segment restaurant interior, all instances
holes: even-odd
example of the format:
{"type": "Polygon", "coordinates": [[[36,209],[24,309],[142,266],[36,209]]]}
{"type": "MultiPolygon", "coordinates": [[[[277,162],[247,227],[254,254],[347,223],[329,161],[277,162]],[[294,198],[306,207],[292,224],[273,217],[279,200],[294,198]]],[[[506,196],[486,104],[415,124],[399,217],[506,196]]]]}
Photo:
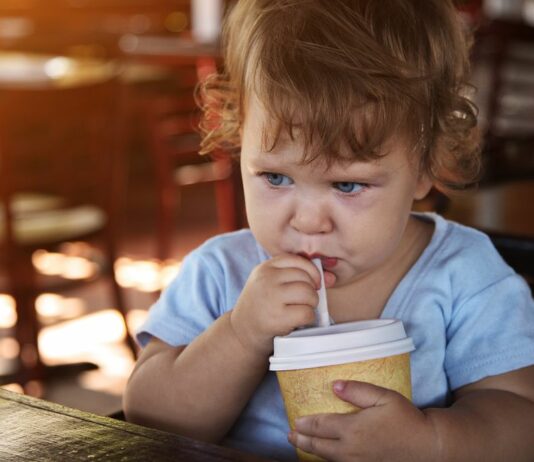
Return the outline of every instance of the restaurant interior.
{"type": "MultiPolygon", "coordinates": [[[[0,387],[104,416],[121,415],[121,396],[139,350],[132,337],[160,293],[178,271],[184,255],[211,236],[246,226],[237,162],[221,156],[199,156],[198,110],[195,98],[196,83],[223,66],[219,44],[221,18],[233,5],[227,0],[1,0],[0,5],[0,295],[0,387]]],[[[465,27],[475,29],[472,63],[473,98],[480,111],[479,118],[483,134],[483,175],[478,186],[447,198],[436,190],[413,207],[417,210],[434,210],[451,219],[487,231],[504,258],[534,286],[534,0],[458,0],[465,27]]]]}

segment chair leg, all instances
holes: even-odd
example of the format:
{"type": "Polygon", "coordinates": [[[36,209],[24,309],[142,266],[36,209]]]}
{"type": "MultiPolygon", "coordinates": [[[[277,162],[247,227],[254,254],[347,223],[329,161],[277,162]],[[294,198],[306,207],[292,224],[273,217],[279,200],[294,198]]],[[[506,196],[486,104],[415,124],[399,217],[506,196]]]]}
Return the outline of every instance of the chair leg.
{"type": "Polygon", "coordinates": [[[219,228],[221,232],[226,232],[236,230],[237,225],[234,195],[234,188],[231,181],[226,180],[224,181],[220,181],[215,184],[216,194],[216,205],[219,228]]]}
{"type": "Polygon", "coordinates": [[[127,320],[127,311],[125,307],[123,293],[122,295],[122,290],[119,286],[115,277],[114,272],[111,278],[112,289],[115,301],[116,307],[121,314],[126,331],[126,336],[125,340],[128,347],[132,353],[134,359],[137,359],[138,352],[136,343],[129,331],[127,320]]]}
{"type": "Polygon", "coordinates": [[[15,337],[20,346],[19,359],[16,372],[0,377],[0,384],[15,382],[20,384],[24,387],[32,380],[45,380],[79,374],[81,372],[98,368],[95,364],[86,362],[51,366],[43,364],[39,350],[38,337],[40,326],[35,306],[35,302],[37,297],[36,276],[31,259],[31,254],[24,254],[20,253],[10,261],[9,268],[10,289],[15,299],[16,304],[17,318],[15,329],[15,337]]]}
{"type": "Polygon", "coordinates": [[[235,173],[233,170],[229,177],[223,180],[215,182],[215,192],[216,206],[219,229],[222,232],[226,232],[233,231],[239,228],[238,212],[240,214],[236,184],[234,177],[235,173]]]}
{"type": "Polygon", "coordinates": [[[15,291],[14,296],[17,307],[17,323],[15,327],[15,337],[19,345],[20,350],[19,355],[19,365],[14,377],[16,382],[24,385],[31,380],[39,380],[45,378],[45,368],[41,360],[38,345],[38,333],[39,329],[37,317],[35,310],[35,295],[22,291],[15,291]]]}
{"type": "Polygon", "coordinates": [[[19,345],[20,350],[19,357],[19,367],[14,376],[15,381],[23,385],[31,380],[44,378],[44,367],[40,358],[38,346],[38,333],[40,328],[39,323],[35,309],[36,291],[35,286],[35,277],[31,260],[25,255],[19,255],[16,261],[12,261],[10,265],[10,282],[13,295],[16,303],[17,321],[15,327],[15,337],[19,345]]]}
{"type": "Polygon", "coordinates": [[[137,359],[138,351],[136,343],[129,330],[127,320],[127,311],[123,292],[117,281],[114,265],[116,258],[116,253],[112,243],[108,243],[108,259],[110,267],[110,279],[112,295],[117,309],[122,317],[126,332],[126,336],[125,340],[128,347],[132,353],[134,359],[137,359]]]}
{"type": "MultiPolygon", "coordinates": [[[[173,183],[169,184],[160,184],[158,187],[156,210],[157,216],[156,220],[157,224],[157,255],[160,260],[164,260],[170,257],[172,251],[172,247],[175,213],[179,208],[181,199],[181,195],[179,187],[173,183]]],[[[159,180],[163,183],[165,183],[165,180],[159,180]]]]}

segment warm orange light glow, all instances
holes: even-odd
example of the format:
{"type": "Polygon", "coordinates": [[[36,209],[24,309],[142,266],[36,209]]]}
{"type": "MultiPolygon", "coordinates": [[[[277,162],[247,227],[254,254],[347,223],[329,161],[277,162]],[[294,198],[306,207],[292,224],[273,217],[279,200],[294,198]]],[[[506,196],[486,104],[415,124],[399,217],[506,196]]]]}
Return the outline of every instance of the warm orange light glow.
{"type": "Polygon", "coordinates": [[[62,271],[63,265],[66,258],[64,254],[55,252],[48,252],[44,250],[37,250],[32,257],[32,261],[35,268],[41,273],[47,275],[60,275],[62,271]]]}
{"type": "Polygon", "coordinates": [[[15,326],[17,320],[16,307],[15,301],[13,297],[7,294],[0,294],[0,328],[11,328],[15,326]]]}
{"type": "Polygon", "coordinates": [[[161,287],[164,288],[168,286],[178,273],[181,266],[181,262],[175,261],[167,261],[161,272],[161,287]]]}
{"type": "Polygon", "coordinates": [[[73,318],[81,316],[85,312],[86,308],[85,302],[80,298],[73,297],[67,298],[57,294],[51,293],[44,293],[37,297],[36,304],[36,310],[39,315],[44,321],[53,320],[59,317],[64,318],[73,318]]]}
{"type": "Polygon", "coordinates": [[[21,385],[17,383],[12,383],[8,384],[5,384],[0,387],[16,393],[22,394],[25,392],[24,391],[21,385]]]}
{"type": "Polygon", "coordinates": [[[170,260],[163,263],[155,260],[135,260],[125,257],[121,257],[116,261],[115,268],[118,283],[123,287],[128,288],[134,288],[140,291],[149,292],[160,291],[174,278],[179,268],[181,263],[173,260],[170,260]]]}
{"type": "MultiPolygon", "coordinates": [[[[78,379],[82,387],[118,395],[122,394],[128,378],[135,364],[130,351],[124,342],[125,328],[120,314],[114,310],[104,310],[73,320],[42,329],[38,339],[42,358],[46,364],[54,364],[87,361],[97,365],[99,369],[81,374],[78,379]]],[[[134,317],[142,316],[134,311],[134,317]]]]}
{"type": "Polygon", "coordinates": [[[142,291],[155,291],[159,290],[159,266],[156,261],[142,260],[134,261],[127,258],[118,258],[116,265],[116,272],[118,283],[124,287],[134,287],[142,291]]]}
{"type": "Polygon", "coordinates": [[[130,310],[127,314],[127,320],[128,328],[130,332],[136,332],[138,329],[146,319],[148,315],[148,310],[133,309],[135,310],[130,310]]]}
{"type": "Polygon", "coordinates": [[[84,258],[80,257],[69,256],[65,260],[62,273],[60,274],[64,277],[68,279],[86,279],[91,277],[95,275],[98,269],[96,264],[84,258]]]}
{"type": "Polygon", "coordinates": [[[67,58],[63,57],[54,57],[46,62],[44,68],[46,73],[49,77],[54,79],[63,77],[69,73],[72,70],[73,64],[71,60],[67,58]]]}
{"type": "Polygon", "coordinates": [[[80,375],[79,380],[80,385],[91,390],[100,391],[120,395],[123,393],[127,380],[131,373],[135,364],[131,354],[123,342],[119,344],[111,344],[101,347],[91,355],[90,360],[99,365],[99,370],[88,371],[80,375]]]}
{"type": "Polygon", "coordinates": [[[35,267],[41,274],[53,276],[60,276],[69,279],[85,279],[94,276],[97,270],[96,264],[85,258],[79,256],[69,255],[57,252],[48,252],[44,250],[38,250],[32,255],[32,260],[35,267]]]}
{"type": "Polygon", "coordinates": [[[39,332],[39,348],[45,361],[54,362],[63,361],[67,359],[78,358],[80,354],[86,354],[96,349],[99,344],[118,342],[122,341],[126,334],[124,324],[119,313],[114,310],[103,310],[80,318],[44,328],[39,332]]]}
{"type": "MultiPolygon", "coordinates": [[[[155,260],[136,260],[126,257],[119,257],[115,263],[115,268],[118,284],[125,288],[132,288],[144,292],[154,292],[159,291],[166,287],[175,276],[179,269],[181,262],[173,260],[162,262],[155,260]]],[[[93,277],[98,270],[96,263],[89,259],[90,249],[84,243],[74,243],[64,249],[64,253],[39,250],[33,254],[33,263],[35,267],[42,275],[59,276],[69,279],[85,279],[93,277]]]]}
{"type": "Polygon", "coordinates": [[[36,309],[39,315],[43,317],[56,317],[62,315],[62,303],[63,297],[57,294],[50,293],[40,294],[36,300],[36,309]]]}
{"type": "Polygon", "coordinates": [[[135,276],[135,272],[133,270],[133,262],[130,258],[124,257],[119,257],[115,263],[115,272],[118,284],[125,288],[133,287],[134,283],[135,276]]]}
{"type": "MultiPolygon", "coordinates": [[[[98,369],[81,374],[78,379],[82,387],[98,391],[121,395],[135,363],[129,350],[124,341],[126,332],[122,316],[114,309],[100,309],[87,314],[93,310],[93,299],[87,300],[77,297],[69,297],[54,293],[43,293],[36,298],[36,309],[42,328],[39,333],[39,351],[43,362],[50,365],[86,361],[97,364],[98,369]]],[[[181,262],[174,260],[163,261],[122,257],[114,263],[119,284],[123,287],[149,293],[161,290],[169,284],[179,270],[181,262]]],[[[46,275],[69,277],[74,279],[91,277],[96,269],[95,261],[99,261],[100,256],[85,243],[74,243],[62,247],[59,252],[36,251],[33,256],[34,265],[39,272],[46,275]]],[[[35,362],[37,357],[35,349],[21,348],[14,338],[3,336],[0,340],[0,357],[7,362],[20,357],[29,364],[35,362]]],[[[0,328],[13,328],[17,318],[15,301],[11,295],[0,294],[0,328]]],[[[145,308],[153,301],[153,295],[146,295],[140,309],[130,309],[127,315],[128,331],[135,332],[146,319],[148,312],[145,308]]],[[[28,392],[38,396],[42,391],[38,382],[29,386],[28,392]]],[[[22,392],[22,387],[10,386],[10,388],[22,392]]]]}
{"type": "Polygon", "coordinates": [[[0,358],[9,359],[7,360],[14,359],[18,356],[20,352],[20,348],[19,343],[15,339],[10,337],[7,337],[0,339],[0,358]]]}

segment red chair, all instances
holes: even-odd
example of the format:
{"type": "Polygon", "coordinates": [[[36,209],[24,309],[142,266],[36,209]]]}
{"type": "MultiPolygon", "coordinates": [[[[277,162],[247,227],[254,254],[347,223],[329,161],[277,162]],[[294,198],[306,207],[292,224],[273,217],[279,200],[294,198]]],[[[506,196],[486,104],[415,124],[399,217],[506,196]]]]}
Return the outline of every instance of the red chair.
{"type": "MultiPolygon", "coordinates": [[[[185,86],[178,95],[154,97],[146,106],[146,121],[151,156],[154,165],[156,189],[157,253],[161,260],[171,257],[174,217],[179,204],[182,188],[201,183],[213,183],[214,189],[218,223],[220,233],[238,229],[243,223],[242,212],[243,208],[239,172],[236,163],[222,152],[209,156],[200,156],[198,152],[200,145],[200,137],[198,131],[199,112],[194,97],[194,86],[196,82],[215,70],[215,62],[211,59],[198,59],[196,63],[196,81],[189,80],[190,86],[185,86]]],[[[191,68],[183,69],[184,75],[191,74],[191,68]]]]}
{"type": "Polygon", "coordinates": [[[239,180],[234,162],[228,157],[217,153],[212,157],[198,155],[200,137],[195,127],[198,120],[198,114],[192,112],[183,98],[164,98],[151,102],[147,113],[149,136],[149,147],[154,164],[156,191],[157,250],[158,256],[162,260],[170,257],[174,228],[173,224],[182,189],[199,183],[213,183],[214,187],[218,224],[220,232],[233,231],[240,226],[240,211],[239,180]]]}
{"type": "MultiPolygon", "coordinates": [[[[46,280],[36,270],[32,263],[32,256],[36,249],[54,250],[68,241],[90,241],[100,245],[105,261],[99,274],[108,277],[115,307],[120,311],[126,326],[126,311],[122,294],[115,278],[113,263],[117,255],[116,248],[120,206],[124,187],[126,165],[121,155],[120,96],[116,79],[112,74],[87,81],[67,81],[35,87],[0,88],[0,190],[1,206],[0,229],[2,252],[1,260],[8,283],[7,289],[15,299],[18,319],[15,328],[15,336],[21,352],[16,370],[9,376],[0,377],[0,383],[16,382],[24,384],[31,380],[47,379],[69,368],[47,367],[41,359],[38,342],[40,325],[35,309],[35,298],[42,292],[65,288],[66,281],[46,280]]],[[[137,349],[133,340],[128,334],[126,340],[134,356],[137,349]]],[[[93,281],[81,280],[79,284],[93,281]]]]}

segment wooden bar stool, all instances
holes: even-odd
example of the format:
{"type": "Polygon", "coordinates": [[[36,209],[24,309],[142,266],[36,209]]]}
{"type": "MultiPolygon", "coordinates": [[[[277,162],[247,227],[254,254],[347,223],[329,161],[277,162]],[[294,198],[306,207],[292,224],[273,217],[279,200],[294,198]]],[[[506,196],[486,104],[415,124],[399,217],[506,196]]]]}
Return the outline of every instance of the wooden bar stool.
{"type": "MultiPolygon", "coordinates": [[[[1,263],[7,278],[7,289],[16,301],[17,318],[15,336],[20,348],[18,366],[11,375],[0,377],[0,383],[18,382],[23,385],[31,380],[47,379],[69,370],[69,366],[53,367],[44,365],[39,351],[38,336],[41,327],[35,308],[35,300],[40,293],[92,282],[94,278],[74,281],[52,280],[43,285],[44,278],[35,269],[32,258],[37,249],[54,250],[68,241],[90,241],[98,245],[104,257],[95,276],[108,277],[115,307],[121,313],[127,333],[126,311],[121,290],[116,281],[113,264],[117,255],[116,247],[119,222],[120,203],[124,189],[126,166],[122,157],[121,97],[115,71],[112,65],[93,63],[80,64],[63,58],[50,58],[44,70],[48,78],[16,82],[0,82],[0,238],[2,249],[1,263]]],[[[125,341],[135,357],[137,347],[128,333],[125,341]]]]}
{"type": "Polygon", "coordinates": [[[200,138],[198,130],[199,112],[194,96],[196,85],[210,74],[216,71],[216,60],[212,57],[200,57],[191,62],[177,65],[172,68],[184,85],[177,94],[156,96],[146,103],[146,123],[149,148],[155,171],[157,243],[157,256],[163,260],[171,256],[174,217],[181,199],[182,188],[201,183],[212,183],[214,187],[214,196],[219,232],[233,231],[241,227],[243,203],[240,192],[240,177],[237,162],[222,152],[215,153],[211,156],[200,156],[198,152],[200,147],[200,138]]]}
{"type": "Polygon", "coordinates": [[[198,113],[190,108],[183,98],[174,98],[165,97],[152,101],[147,110],[147,123],[150,151],[155,173],[156,199],[157,255],[163,260],[171,256],[174,217],[180,202],[182,189],[201,183],[213,183],[219,232],[234,231],[240,227],[239,215],[242,207],[239,194],[239,182],[237,164],[222,153],[212,157],[199,155],[200,139],[197,129],[198,113]]]}

